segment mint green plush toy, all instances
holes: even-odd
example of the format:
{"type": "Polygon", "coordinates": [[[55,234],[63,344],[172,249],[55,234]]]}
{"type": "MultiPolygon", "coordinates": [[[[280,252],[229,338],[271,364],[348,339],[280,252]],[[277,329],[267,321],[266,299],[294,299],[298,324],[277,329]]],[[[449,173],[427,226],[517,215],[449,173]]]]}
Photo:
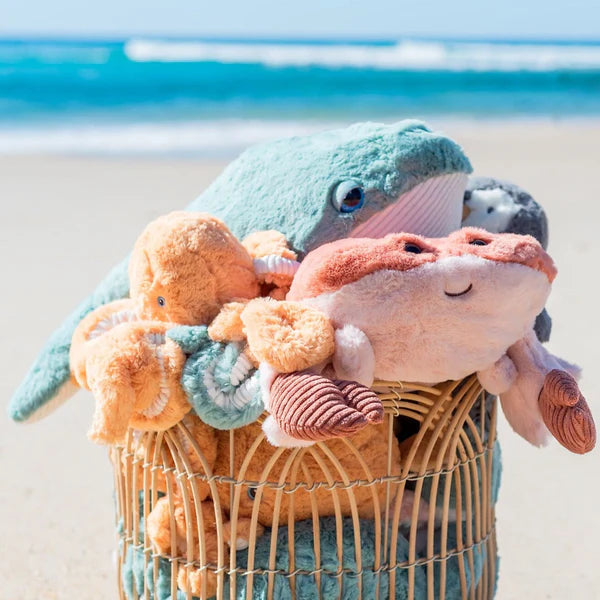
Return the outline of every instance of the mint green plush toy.
{"type": "MultiPolygon", "coordinates": [[[[223,219],[238,238],[257,230],[275,229],[282,232],[299,256],[325,243],[351,235],[380,236],[391,231],[408,230],[430,236],[442,236],[460,227],[463,195],[471,166],[460,147],[448,138],[415,121],[404,121],[393,125],[366,123],[305,137],[296,137],[253,147],[232,162],[204,193],[189,205],[187,209],[208,212],[223,219]]],[[[85,300],[51,337],[12,399],[8,412],[14,420],[24,422],[39,419],[64,401],[75,390],[70,383],[69,350],[73,331],[84,316],[99,306],[128,295],[127,259],[114,268],[89,298],[85,300]]],[[[217,392],[205,385],[206,368],[226,370],[230,357],[223,358],[227,348],[221,345],[200,344],[186,367],[184,382],[199,415],[214,427],[227,428],[251,422],[262,410],[256,378],[251,371],[232,389],[225,387],[217,392]],[[210,355],[201,360],[197,352],[210,355]]],[[[202,337],[202,332],[187,334],[202,337]]]]}
{"type": "MultiPolygon", "coordinates": [[[[319,586],[314,575],[297,574],[292,587],[292,580],[280,573],[274,576],[273,598],[280,600],[312,600],[316,599],[369,600],[389,598],[390,580],[388,571],[374,569],[375,528],[373,520],[360,520],[362,571],[362,594],[358,583],[355,547],[354,526],[351,518],[342,519],[342,567],[345,571],[341,577],[337,577],[338,561],[335,517],[324,517],[319,520],[321,560],[319,568],[323,569],[319,586]]],[[[154,583],[154,563],[150,560],[146,568],[143,550],[129,546],[121,573],[121,582],[127,598],[133,600],[135,590],[139,598],[144,596],[146,582],[150,600],[184,600],[187,595],[179,590],[175,599],[171,594],[171,566],[167,559],[159,559],[156,581],[154,583]]],[[[294,527],[294,569],[309,572],[316,569],[313,538],[314,534],[312,520],[298,521],[294,527]]],[[[459,600],[463,598],[457,556],[451,556],[446,560],[445,581],[445,600],[459,600]]],[[[463,561],[467,590],[480,582],[486,547],[480,545],[473,550],[473,572],[467,559],[463,561]]],[[[280,527],[277,532],[277,559],[274,569],[289,573],[288,527],[280,527]]],[[[271,535],[268,531],[256,541],[253,569],[269,569],[271,535]]],[[[414,598],[420,599],[428,597],[427,566],[421,565],[414,568],[414,598]]],[[[396,600],[406,600],[408,596],[408,570],[400,567],[396,569],[394,588],[396,600]]],[[[256,574],[252,580],[252,600],[268,600],[268,575],[256,574]]],[[[247,577],[241,575],[236,578],[236,595],[231,597],[228,576],[224,580],[224,600],[241,600],[246,599],[247,577]]],[[[409,559],[409,544],[407,538],[398,534],[397,563],[407,563],[409,559]]],[[[440,563],[434,562],[434,597],[438,597],[441,575],[440,563]]],[[[247,550],[236,553],[236,564],[243,570],[247,564],[247,550]]],[[[447,541],[449,549],[456,543],[451,529],[447,541]]],[[[436,551],[439,551],[440,536],[436,535],[436,551]]]]}

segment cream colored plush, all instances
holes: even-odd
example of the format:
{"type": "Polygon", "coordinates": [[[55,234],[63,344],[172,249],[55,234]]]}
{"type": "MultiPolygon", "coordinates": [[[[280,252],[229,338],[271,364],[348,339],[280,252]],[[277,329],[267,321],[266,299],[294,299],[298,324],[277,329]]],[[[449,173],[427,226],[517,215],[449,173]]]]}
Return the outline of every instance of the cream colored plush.
{"type": "MultiPolygon", "coordinates": [[[[596,439],[592,416],[576,385],[566,378],[554,378],[571,391],[566,395],[554,385],[544,397],[547,410],[540,410],[540,394],[545,378],[552,369],[564,369],[564,363],[543,350],[532,334],[533,322],[545,305],[556,271],[553,261],[533,237],[510,234],[495,234],[467,227],[444,238],[428,239],[410,234],[392,234],[380,239],[347,239],[327,244],[308,254],[297,273],[285,303],[262,319],[273,331],[275,318],[280,318],[283,331],[289,327],[286,312],[296,316],[301,306],[322,311],[336,329],[335,350],[330,359],[338,379],[352,377],[368,387],[375,379],[434,384],[446,380],[458,380],[477,372],[483,386],[500,395],[508,418],[517,432],[536,445],[544,442],[549,429],[562,444],[574,451],[590,451],[596,439]],[[552,395],[568,405],[554,406],[552,395]],[[517,352],[527,339],[528,352],[517,352]],[[567,441],[565,428],[573,432],[567,441]]],[[[278,354],[277,335],[271,334],[269,345],[246,324],[251,352],[273,372],[265,384],[268,390],[279,373],[295,370],[295,362],[271,364],[272,356],[278,354]],[[254,345],[254,338],[263,343],[254,345]]],[[[295,332],[296,353],[287,343],[282,345],[283,357],[305,356],[318,337],[309,327],[295,332]]],[[[284,407],[266,422],[273,436],[274,425],[283,430],[288,412],[284,407]]],[[[305,414],[319,409],[311,397],[305,397],[305,414]]],[[[322,357],[315,351],[314,369],[322,369],[322,357]]],[[[261,330],[261,318],[252,320],[252,329],[261,330]]],[[[281,405],[267,396],[266,405],[281,405]]],[[[302,412],[294,410],[295,419],[302,412]]]]}

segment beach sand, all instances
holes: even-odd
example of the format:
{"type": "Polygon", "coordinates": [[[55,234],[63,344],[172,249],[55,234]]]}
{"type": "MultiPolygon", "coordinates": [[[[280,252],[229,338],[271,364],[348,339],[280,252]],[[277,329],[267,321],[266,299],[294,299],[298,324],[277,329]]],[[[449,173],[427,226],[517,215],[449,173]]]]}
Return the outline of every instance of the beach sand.
{"type": "MultiPolygon", "coordinates": [[[[21,156],[0,158],[0,238],[2,297],[0,397],[5,404],[47,336],[63,318],[127,252],[139,232],[150,219],[190,202],[221,170],[223,163],[200,160],[150,160],[21,156]]],[[[91,395],[81,392],[47,419],[31,425],[17,425],[0,418],[1,531],[0,600],[63,600],[116,598],[115,540],[112,476],[106,450],[89,442],[85,436],[92,414],[91,395]]],[[[584,367],[582,386],[593,407],[599,407],[600,387],[597,304],[599,295],[600,213],[599,149],[600,123],[488,123],[452,123],[444,129],[464,146],[478,174],[491,174],[520,183],[545,205],[551,224],[551,252],[560,270],[548,308],[555,322],[551,348],[584,367]]],[[[497,512],[500,557],[499,600],[584,599],[600,598],[599,542],[600,538],[600,451],[584,457],[572,456],[556,444],[542,451],[525,444],[502,420],[500,430],[504,461],[503,482],[497,512]]]]}

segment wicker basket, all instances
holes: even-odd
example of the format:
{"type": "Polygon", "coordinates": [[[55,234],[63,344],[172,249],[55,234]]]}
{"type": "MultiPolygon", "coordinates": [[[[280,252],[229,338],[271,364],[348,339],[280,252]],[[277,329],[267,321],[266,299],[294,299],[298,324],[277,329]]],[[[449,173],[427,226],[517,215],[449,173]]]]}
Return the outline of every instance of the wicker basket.
{"type": "MultiPolygon", "coordinates": [[[[216,578],[217,598],[276,599],[344,598],[353,599],[491,599],[495,593],[497,562],[494,507],[500,473],[498,449],[496,445],[496,399],[485,395],[474,375],[462,381],[448,382],[432,387],[378,381],[375,387],[385,407],[385,425],[390,436],[405,438],[412,434],[409,450],[404,441],[400,474],[371,479],[365,465],[365,478],[350,481],[341,463],[324,442],[302,449],[277,449],[273,455],[286,461],[283,476],[269,476],[273,460],[262,469],[263,477],[259,481],[238,480],[233,472],[230,477],[214,476],[186,427],[181,424],[164,433],[129,434],[126,446],[111,449],[115,478],[119,540],[119,587],[121,599],[151,598],[156,600],[197,598],[177,588],[179,571],[199,570],[216,578]],[[169,555],[154,552],[146,527],[147,516],[162,494],[157,491],[159,477],[166,485],[166,495],[172,508],[176,492],[183,501],[188,529],[185,534],[190,549],[195,542],[197,551],[178,556],[174,534],[169,555]],[[385,506],[374,507],[374,519],[360,519],[354,509],[349,516],[338,510],[324,518],[316,502],[312,502],[312,519],[296,522],[293,498],[300,488],[312,495],[317,488],[326,488],[335,500],[346,494],[351,504],[359,486],[384,486],[385,506]],[[225,544],[225,522],[228,515],[234,529],[240,498],[252,488],[257,491],[248,549],[238,550],[225,544]],[[207,539],[198,496],[198,484],[209,485],[213,499],[218,497],[218,486],[230,486],[231,506],[215,503],[216,539],[207,539]],[[288,514],[274,521],[273,528],[258,537],[256,525],[262,487],[276,489],[275,511],[280,511],[283,494],[289,495],[288,514]],[[430,517],[425,526],[417,527],[416,521],[403,528],[398,521],[403,496],[414,493],[414,514],[427,505],[430,517]],[[303,462],[309,456],[318,462],[324,473],[320,481],[303,480],[303,462]],[[209,542],[218,546],[216,561],[207,560],[206,547],[209,542]],[[193,469],[189,457],[190,447],[197,454],[193,469]]],[[[253,450],[266,443],[261,434],[244,461],[253,461],[253,450]]],[[[348,440],[347,449],[360,464],[360,455],[348,440]]],[[[210,598],[205,587],[199,597],[210,598]]],[[[228,434],[234,443],[235,429],[228,434]]]]}

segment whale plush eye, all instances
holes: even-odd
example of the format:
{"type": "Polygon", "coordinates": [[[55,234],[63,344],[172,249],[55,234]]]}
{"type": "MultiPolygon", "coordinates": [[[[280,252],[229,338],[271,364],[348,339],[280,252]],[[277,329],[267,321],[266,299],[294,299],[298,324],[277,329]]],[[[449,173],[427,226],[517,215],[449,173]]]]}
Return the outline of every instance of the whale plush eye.
{"type": "Polygon", "coordinates": [[[359,209],[363,206],[365,197],[364,190],[357,182],[350,180],[339,183],[335,189],[332,198],[332,203],[338,212],[346,213],[350,213],[359,209]]]}
{"type": "Polygon", "coordinates": [[[481,246],[485,246],[488,245],[488,242],[484,240],[480,239],[475,239],[471,241],[468,243],[471,245],[481,246]]]}
{"type": "Polygon", "coordinates": [[[166,301],[165,301],[164,297],[160,296],[157,298],[157,302],[159,306],[163,307],[166,305],[166,301]]]}
{"type": "Polygon", "coordinates": [[[404,249],[405,251],[410,253],[419,254],[423,252],[422,248],[416,244],[412,243],[409,243],[405,244],[404,249]]]}
{"type": "Polygon", "coordinates": [[[247,494],[250,500],[254,500],[256,496],[257,489],[254,487],[249,487],[247,491],[247,494]]]}

